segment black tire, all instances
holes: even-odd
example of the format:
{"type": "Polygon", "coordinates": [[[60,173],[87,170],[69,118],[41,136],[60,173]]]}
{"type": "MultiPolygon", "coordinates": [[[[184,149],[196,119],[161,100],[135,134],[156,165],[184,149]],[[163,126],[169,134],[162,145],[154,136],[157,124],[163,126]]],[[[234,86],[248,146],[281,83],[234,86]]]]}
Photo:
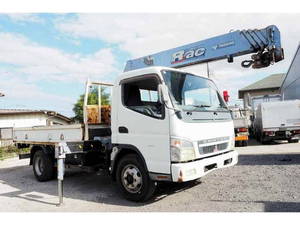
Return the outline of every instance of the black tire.
{"type": "Polygon", "coordinates": [[[242,146],[246,147],[247,145],[248,147],[248,141],[242,141],[242,146]]]}
{"type": "Polygon", "coordinates": [[[266,142],[262,134],[260,134],[259,138],[259,142],[264,145],[269,143],[267,141],[266,142]]]}
{"type": "Polygon", "coordinates": [[[288,143],[298,143],[300,141],[297,139],[288,139],[288,143]]]}
{"type": "Polygon", "coordinates": [[[240,141],[235,141],[235,147],[241,147],[242,146],[242,142],[240,141]]]}
{"type": "Polygon", "coordinates": [[[137,155],[133,154],[128,154],[130,155],[126,155],[119,161],[116,173],[116,180],[120,191],[125,198],[131,201],[140,202],[146,201],[152,197],[154,192],[156,188],[155,182],[150,179],[146,170],[141,160],[137,155]],[[133,171],[133,173],[129,172],[133,171]],[[125,179],[126,173],[127,175],[125,179]],[[134,186],[136,186],[135,188],[134,190],[134,186]]]}
{"type": "Polygon", "coordinates": [[[54,159],[49,154],[45,154],[42,150],[39,150],[35,152],[33,159],[33,171],[35,176],[38,181],[42,182],[51,180],[55,177],[56,171],[54,165],[54,159]]]}
{"type": "Polygon", "coordinates": [[[259,136],[257,132],[255,132],[254,135],[255,140],[258,141],[259,141],[259,136]]]}

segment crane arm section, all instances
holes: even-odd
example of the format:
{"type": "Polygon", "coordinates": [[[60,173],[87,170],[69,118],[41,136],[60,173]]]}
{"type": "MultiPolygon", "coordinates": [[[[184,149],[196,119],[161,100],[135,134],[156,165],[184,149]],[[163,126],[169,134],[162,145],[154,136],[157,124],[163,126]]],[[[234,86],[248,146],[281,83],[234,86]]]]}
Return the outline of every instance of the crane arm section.
{"type": "Polygon", "coordinates": [[[174,68],[186,67],[186,66],[208,62],[224,59],[228,59],[228,62],[233,62],[233,58],[235,57],[253,53],[251,59],[243,61],[241,65],[244,67],[261,68],[267,67],[271,64],[278,62],[284,59],[283,49],[281,48],[280,33],[278,29],[274,24],[263,29],[243,30],[239,30],[193,43],[167,50],[143,57],[127,61],[124,72],[151,66],[162,66],[174,68]]]}

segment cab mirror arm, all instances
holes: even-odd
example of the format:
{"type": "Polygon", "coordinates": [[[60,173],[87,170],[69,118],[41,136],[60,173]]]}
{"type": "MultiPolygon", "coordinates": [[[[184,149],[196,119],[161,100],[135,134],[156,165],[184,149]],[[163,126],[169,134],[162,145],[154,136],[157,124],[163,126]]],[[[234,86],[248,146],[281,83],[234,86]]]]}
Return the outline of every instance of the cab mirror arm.
{"type": "Polygon", "coordinates": [[[164,95],[163,91],[163,87],[164,88],[162,84],[159,84],[158,87],[158,101],[162,104],[164,105],[165,103],[165,99],[163,95],[164,95]]]}
{"type": "Polygon", "coordinates": [[[168,90],[166,86],[162,84],[159,84],[158,87],[158,101],[167,108],[175,111],[176,112],[181,112],[181,110],[176,108],[172,107],[169,106],[169,101],[167,97],[169,95],[168,90]]]}

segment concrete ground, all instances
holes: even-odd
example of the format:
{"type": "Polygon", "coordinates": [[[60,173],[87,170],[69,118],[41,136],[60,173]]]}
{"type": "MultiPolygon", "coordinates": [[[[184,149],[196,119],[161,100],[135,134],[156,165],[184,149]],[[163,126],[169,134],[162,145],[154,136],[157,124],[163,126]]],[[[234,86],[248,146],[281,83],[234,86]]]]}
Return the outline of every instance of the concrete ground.
{"type": "Polygon", "coordinates": [[[154,199],[146,203],[135,203],[125,200],[119,195],[115,185],[107,175],[91,174],[78,170],[67,171],[64,186],[64,206],[56,207],[57,200],[57,180],[41,183],[36,181],[32,171],[32,167],[28,166],[28,160],[9,159],[4,161],[0,161],[0,211],[31,211],[35,212],[40,211],[78,212],[119,211],[196,211],[205,212],[210,211],[214,212],[241,211],[253,212],[268,211],[276,211],[283,212],[300,211],[300,144],[290,144],[286,143],[265,145],[260,145],[253,140],[248,147],[241,147],[237,148],[240,154],[238,166],[214,171],[202,178],[201,181],[182,184],[160,185],[154,199]]]}

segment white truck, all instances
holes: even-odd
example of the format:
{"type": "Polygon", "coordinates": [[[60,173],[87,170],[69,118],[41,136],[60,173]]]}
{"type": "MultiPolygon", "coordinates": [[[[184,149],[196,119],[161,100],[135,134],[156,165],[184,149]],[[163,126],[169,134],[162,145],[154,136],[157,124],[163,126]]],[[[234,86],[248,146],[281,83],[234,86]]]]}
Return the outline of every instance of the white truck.
{"type": "Polygon", "coordinates": [[[230,107],[230,109],[232,116],[234,125],[235,137],[235,146],[246,146],[248,145],[249,133],[249,120],[247,116],[247,114],[249,114],[247,109],[242,109],[238,107],[230,107]]]}
{"type": "MultiPolygon", "coordinates": [[[[212,81],[203,77],[173,69],[161,67],[152,67],[123,73],[116,81],[112,87],[112,95],[111,126],[99,123],[95,124],[88,123],[88,118],[92,117],[87,109],[92,107],[85,101],[85,125],[78,124],[63,126],[20,128],[14,129],[14,141],[20,144],[30,144],[32,147],[30,156],[35,176],[40,182],[54,178],[56,165],[55,158],[63,158],[66,165],[77,165],[84,167],[90,166],[96,170],[103,169],[109,170],[124,195],[128,199],[136,201],[146,200],[153,194],[156,181],[184,182],[197,179],[214,169],[227,167],[237,164],[237,153],[234,149],[234,134],[233,125],[230,113],[212,81]],[[197,102],[201,100],[206,104],[213,105],[211,110],[197,105],[187,104],[187,102],[197,102]],[[209,93],[212,97],[210,102],[205,102],[209,93]],[[153,98],[150,101],[150,94],[153,98]]],[[[86,87],[88,91],[92,85],[109,86],[106,84],[89,82],[86,87]]],[[[58,177],[62,180],[61,173],[58,177]]]]}
{"type": "Polygon", "coordinates": [[[260,142],[264,144],[274,140],[287,140],[291,143],[298,142],[300,135],[300,100],[290,100],[286,101],[266,102],[259,103],[255,112],[254,127],[254,133],[256,137],[260,142]]]}
{"type": "Polygon", "coordinates": [[[37,180],[46,181],[53,178],[57,167],[59,202],[63,202],[62,189],[65,165],[74,165],[108,171],[116,182],[120,190],[127,199],[135,201],[145,201],[153,195],[157,182],[184,182],[197,179],[214,170],[235,165],[238,161],[238,155],[234,148],[234,132],[231,114],[213,81],[204,77],[178,70],[173,68],[225,58],[231,63],[234,56],[255,53],[250,60],[243,62],[242,66],[257,68],[267,67],[273,62],[277,62],[283,59],[279,31],[274,25],[261,30],[237,31],[162,52],[149,56],[128,61],[125,68],[125,72],[119,76],[113,84],[87,82],[84,104],[84,123],[65,126],[51,126],[14,129],[13,134],[14,141],[21,147],[31,146],[31,153],[25,156],[30,157],[30,162],[37,180]],[[111,89],[111,118],[107,120],[108,112],[110,108],[101,104],[101,90],[104,86],[111,89]],[[89,92],[98,90],[98,100],[97,105],[89,105],[89,92]],[[254,46],[251,37],[258,35],[266,39],[254,46]],[[104,119],[104,107],[107,111],[104,119]]]}

